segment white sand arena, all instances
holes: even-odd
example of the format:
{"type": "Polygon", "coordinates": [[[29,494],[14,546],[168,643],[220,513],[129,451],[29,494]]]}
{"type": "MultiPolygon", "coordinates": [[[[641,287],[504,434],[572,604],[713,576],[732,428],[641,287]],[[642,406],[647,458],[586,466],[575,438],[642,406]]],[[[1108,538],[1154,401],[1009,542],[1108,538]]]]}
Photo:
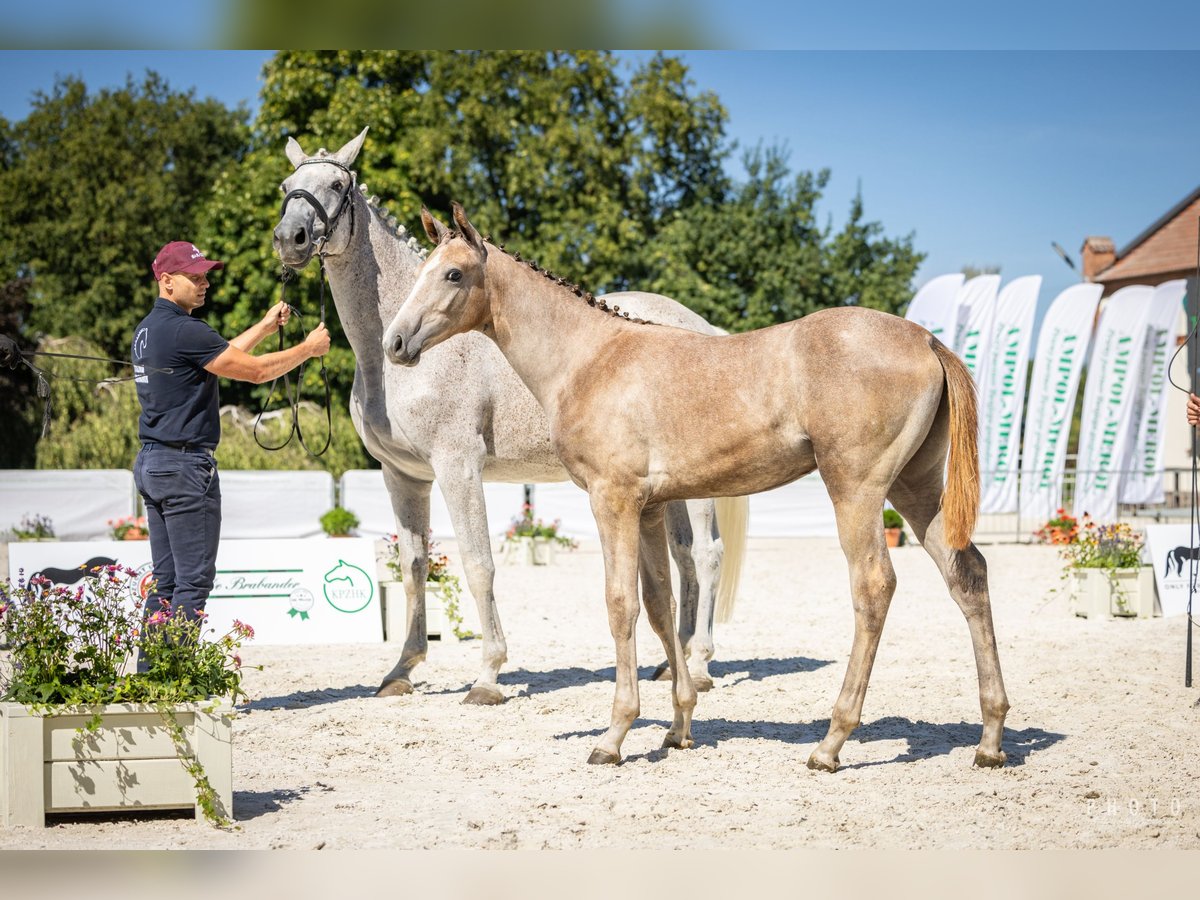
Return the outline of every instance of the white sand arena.
{"type": "MultiPolygon", "coordinates": [[[[825,731],[851,646],[852,616],[844,558],[834,540],[751,540],[736,620],[717,629],[716,688],[697,704],[692,751],[659,750],[670,716],[669,682],[641,682],[641,716],[624,744],[625,762],[618,768],[585,765],[596,737],[607,726],[613,687],[613,645],[608,632],[598,543],[590,542],[549,568],[498,567],[497,592],[510,653],[500,680],[510,699],[500,707],[467,707],[459,703],[478,668],[478,642],[432,645],[414,696],[376,700],[373,689],[399,653],[392,644],[333,647],[253,647],[243,657],[265,668],[246,677],[251,701],[234,723],[234,831],[218,831],[192,819],[114,817],[62,821],[44,829],[0,829],[0,848],[713,848],[872,847],[1017,848],[1200,847],[1200,659],[1196,687],[1183,688],[1185,619],[1097,622],[1070,617],[1064,597],[1047,598],[1061,571],[1053,548],[985,545],[1000,655],[1010,702],[1004,745],[1010,764],[997,771],[971,767],[980,724],[975,667],[966,626],[929,559],[918,546],[892,551],[898,581],[860,725],[841,751],[843,769],[832,775],[809,771],[804,762],[825,731]]],[[[663,656],[643,614],[638,623],[639,662],[646,675],[663,656]]]]}

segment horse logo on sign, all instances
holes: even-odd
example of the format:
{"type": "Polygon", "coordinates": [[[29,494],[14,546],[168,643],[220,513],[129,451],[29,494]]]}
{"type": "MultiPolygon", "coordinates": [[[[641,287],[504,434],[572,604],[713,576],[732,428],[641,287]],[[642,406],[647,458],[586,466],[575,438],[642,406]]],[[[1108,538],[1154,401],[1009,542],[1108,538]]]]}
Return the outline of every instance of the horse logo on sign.
{"type": "Polygon", "coordinates": [[[359,567],[339,559],[337,566],[324,574],[323,581],[323,592],[328,603],[335,609],[344,613],[354,613],[362,611],[369,605],[374,593],[373,581],[367,573],[359,567]]]}

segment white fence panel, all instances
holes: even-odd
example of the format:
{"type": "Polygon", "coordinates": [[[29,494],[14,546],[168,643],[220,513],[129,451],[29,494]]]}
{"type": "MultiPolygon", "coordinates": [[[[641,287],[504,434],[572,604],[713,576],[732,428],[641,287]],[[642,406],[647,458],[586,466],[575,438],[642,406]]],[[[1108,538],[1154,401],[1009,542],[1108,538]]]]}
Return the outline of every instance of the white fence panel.
{"type": "Polygon", "coordinates": [[[50,519],[56,534],[61,540],[86,540],[107,537],[109,520],[135,515],[137,508],[136,494],[131,471],[118,469],[36,470],[21,469],[17,470],[0,470],[0,531],[8,531],[26,516],[44,516],[50,519]]]}
{"type": "MultiPolygon", "coordinates": [[[[341,482],[341,505],[355,513],[360,519],[359,534],[368,537],[378,537],[395,533],[395,519],[390,500],[380,470],[348,470],[343,475],[341,482]]],[[[513,517],[519,516],[524,499],[524,485],[505,483],[484,483],[484,492],[488,523],[488,533],[494,537],[503,534],[513,517]]],[[[453,539],[454,534],[448,509],[438,484],[434,482],[431,494],[430,525],[436,539],[453,539]]]]}
{"type": "Polygon", "coordinates": [[[222,493],[222,539],[261,539],[306,538],[324,534],[318,519],[334,505],[334,480],[327,471],[224,470],[219,473],[222,493]]]}

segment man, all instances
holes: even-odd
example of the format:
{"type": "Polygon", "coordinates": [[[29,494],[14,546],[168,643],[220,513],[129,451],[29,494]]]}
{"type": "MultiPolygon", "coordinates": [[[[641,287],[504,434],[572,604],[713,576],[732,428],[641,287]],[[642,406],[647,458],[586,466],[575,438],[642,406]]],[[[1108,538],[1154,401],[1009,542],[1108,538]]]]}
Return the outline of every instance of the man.
{"type": "Polygon", "coordinates": [[[208,259],[191,243],[178,241],[165,244],[151,265],[158,288],[158,300],[133,333],[132,356],[137,393],[142,410],[139,421],[140,450],[134,465],[135,484],[146,507],[156,587],[147,600],[147,611],[158,612],[166,599],[175,614],[201,615],[213,584],[221,520],[221,497],[214,451],[220,439],[218,376],[260,384],[280,376],[310,358],[326,354],[331,341],[323,323],[309,333],[303,343],[281,351],[251,357],[250,350],[288,321],[289,309],[283,302],[273,307],[260,322],[228,342],[192,312],[203,305],[208,284],[207,272],[225,267],[223,262],[208,259]]]}

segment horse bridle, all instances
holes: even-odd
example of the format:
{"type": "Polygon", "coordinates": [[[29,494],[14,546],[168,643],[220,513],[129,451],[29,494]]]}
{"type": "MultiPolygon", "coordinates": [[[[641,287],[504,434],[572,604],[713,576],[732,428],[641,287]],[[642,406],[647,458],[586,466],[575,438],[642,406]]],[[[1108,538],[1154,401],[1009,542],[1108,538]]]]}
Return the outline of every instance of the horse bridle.
{"type": "MultiPolygon", "coordinates": [[[[356,186],[356,173],[338,160],[326,157],[318,157],[303,161],[295,168],[310,164],[329,164],[341,169],[349,176],[347,185],[332,216],[311,192],[298,188],[287,193],[282,202],[279,216],[282,221],[291,200],[301,199],[308,203],[324,226],[323,234],[316,236],[313,222],[305,224],[310,244],[316,248],[320,269],[320,323],[324,325],[326,318],[325,285],[326,281],[325,260],[327,243],[334,233],[347,206],[350,211],[350,237],[354,234],[355,222],[353,196],[356,186]]],[[[302,432],[299,419],[300,392],[305,364],[301,364],[297,373],[296,390],[292,394],[289,373],[281,375],[284,383],[283,394],[292,412],[292,424],[288,437],[278,446],[268,446],[259,439],[258,427],[273,398],[278,378],[273,381],[254,424],[253,435],[258,446],[270,451],[280,450],[290,442],[293,436],[297,437],[302,447],[312,456],[319,457],[328,449],[332,438],[331,390],[325,360],[322,356],[320,374],[324,383],[327,420],[327,436],[323,447],[315,452],[308,447],[302,432]]],[[[281,280],[281,300],[286,303],[286,284],[294,270],[285,266],[281,280]]],[[[278,329],[278,349],[283,351],[283,331],[278,329]]],[[[290,309],[300,318],[299,311],[289,305],[290,309]]]]}
{"type": "Polygon", "coordinates": [[[354,205],[350,202],[356,186],[356,173],[335,158],[319,157],[303,161],[296,168],[311,164],[329,164],[341,169],[348,175],[348,183],[331,217],[318,199],[307,190],[297,188],[287,193],[282,202],[279,215],[281,220],[286,213],[288,204],[294,199],[301,199],[308,203],[324,226],[324,233],[319,236],[315,235],[315,228],[311,222],[306,226],[310,243],[317,248],[318,255],[324,256],[325,246],[335,231],[343,213],[349,208],[350,212],[350,236],[354,234],[354,205]]]}

